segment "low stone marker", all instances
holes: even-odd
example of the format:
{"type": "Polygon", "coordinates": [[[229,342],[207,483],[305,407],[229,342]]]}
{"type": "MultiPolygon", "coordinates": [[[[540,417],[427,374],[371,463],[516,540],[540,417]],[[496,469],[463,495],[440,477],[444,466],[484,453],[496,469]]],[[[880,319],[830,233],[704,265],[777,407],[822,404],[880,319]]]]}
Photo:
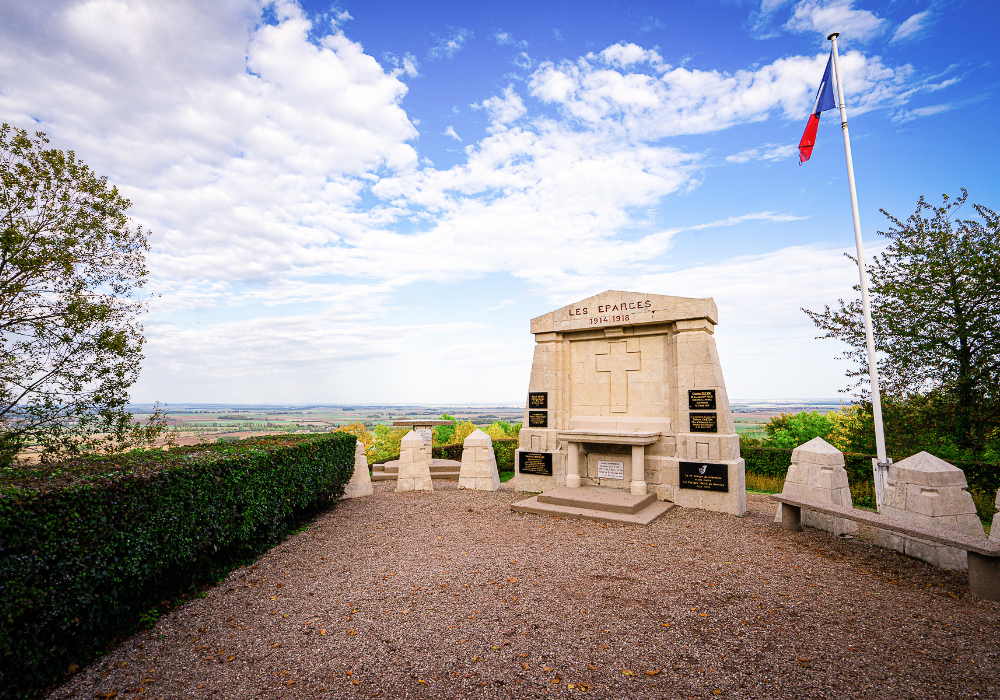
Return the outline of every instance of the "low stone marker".
{"type": "MultiPolygon", "coordinates": [[[[921,452],[889,467],[885,492],[881,514],[933,528],[961,533],[971,537],[986,538],[985,531],[978,517],[974,502],[967,490],[967,480],[962,470],[926,452],[921,452]]],[[[945,569],[968,570],[967,551],[908,537],[882,530],[876,530],[876,544],[898,551],[945,569]]]]}
{"type": "Polygon", "coordinates": [[[354,469],[352,477],[350,481],[345,487],[344,498],[356,498],[366,496],[373,495],[373,488],[370,475],[369,470],[364,443],[358,440],[356,445],[355,456],[354,469]]]}
{"type": "MultiPolygon", "coordinates": [[[[1000,513],[999,511],[993,518],[989,539],[995,541],[1000,540],[1000,513]]],[[[995,508],[1000,511],[1000,490],[998,490],[995,503],[995,508]]]]}
{"type": "Polygon", "coordinates": [[[458,487],[464,489],[495,491],[500,488],[500,479],[491,437],[481,430],[477,429],[464,440],[461,466],[458,487]]]}
{"type": "Polygon", "coordinates": [[[430,473],[430,451],[425,448],[423,436],[412,430],[402,438],[396,492],[414,491],[425,490],[430,491],[434,490],[430,473]]]}
{"type": "MultiPolygon", "coordinates": [[[[822,439],[818,437],[794,449],[783,487],[782,495],[841,506],[853,507],[843,453],[822,439]]],[[[825,514],[806,510],[801,514],[801,524],[830,532],[838,536],[855,533],[859,527],[855,522],[825,514]]],[[[782,509],[778,507],[774,522],[781,522],[782,509]]]]}

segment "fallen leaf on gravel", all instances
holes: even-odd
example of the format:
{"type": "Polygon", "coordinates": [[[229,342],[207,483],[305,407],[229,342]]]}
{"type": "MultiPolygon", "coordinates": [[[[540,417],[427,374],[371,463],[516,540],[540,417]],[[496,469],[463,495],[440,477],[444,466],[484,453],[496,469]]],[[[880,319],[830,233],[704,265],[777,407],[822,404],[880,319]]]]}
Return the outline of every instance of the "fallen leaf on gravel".
{"type": "Polygon", "coordinates": [[[661,623],[661,626],[665,627],[669,627],[672,625],[669,623],[661,623]]]}
{"type": "Polygon", "coordinates": [[[711,692],[715,695],[720,695],[722,694],[722,690],[720,689],[715,689],[711,692]]]}
{"type": "Polygon", "coordinates": [[[530,669],[530,665],[527,663],[522,663],[522,666],[523,670],[528,670],[530,669]]]}
{"type": "Polygon", "coordinates": [[[509,583],[514,584],[518,582],[516,578],[512,577],[511,577],[507,580],[509,580],[509,583]]]}
{"type": "Polygon", "coordinates": [[[706,617],[709,615],[705,613],[701,613],[700,616],[705,617],[706,617]]]}
{"type": "Polygon", "coordinates": [[[645,674],[649,676],[655,676],[661,673],[663,671],[659,669],[655,670],[650,671],[650,670],[645,671],[645,674]]]}
{"type": "Polygon", "coordinates": [[[352,636],[358,634],[358,631],[355,629],[351,629],[347,631],[348,634],[352,636]]]}
{"type": "Polygon", "coordinates": [[[547,667],[543,667],[543,671],[547,672],[551,672],[553,669],[549,667],[545,666],[547,667]]]}
{"type": "Polygon", "coordinates": [[[622,674],[626,676],[633,676],[636,674],[632,671],[627,669],[623,669],[625,670],[622,670],[622,674]]]}
{"type": "Polygon", "coordinates": [[[324,627],[323,629],[320,629],[319,633],[321,636],[325,636],[326,635],[326,631],[324,627]]]}
{"type": "Polygon", "coordinates": [[[591,670],[597,670],[598,667],[592,665],[588,665],[588,669],[591,670]]]}
{"type": "Polygon", "coordinates": [[[197,630],[201,633],[205,633],[207,631],[206,628],[200,628],[197,630]]]}
{"type": "Polygon", "coordinates": [[[232,655],[225,660],[228,662],[234,661],[235,657],[236,656],[232,655]]]}
{"type": "Polygon", "coordinates": [[[426,680],[418,679],[418,684],[426,685],[428,684],[426,680]]]}
{"type": "Polygon", "coordinates": [[[602,650],[604,650],[608,648],[608,646],[606,645],[601,645],[600,648],[602,650]]]}
{"type": "Polygon", "coordinates": [[[281,643],[276,643],[272,645],[272,648],[278,648],[282,646],[281,643]]]}

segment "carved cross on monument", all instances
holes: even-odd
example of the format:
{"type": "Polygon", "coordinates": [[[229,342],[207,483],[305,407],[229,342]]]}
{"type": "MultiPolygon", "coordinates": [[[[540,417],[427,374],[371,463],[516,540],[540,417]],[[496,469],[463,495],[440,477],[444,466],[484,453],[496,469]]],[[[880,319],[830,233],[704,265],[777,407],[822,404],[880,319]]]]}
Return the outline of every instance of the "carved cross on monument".
{"type": "Polygon", "coordinates": [[[609,353],[596,353],[596,366],[597,372],[610,372],[610,411],[616,413],[623,413],[627,411],[628,399],[628,385],[627,372],[640,370],[641,351],[629,352],[625,341],[609,343],[609,353]]]}

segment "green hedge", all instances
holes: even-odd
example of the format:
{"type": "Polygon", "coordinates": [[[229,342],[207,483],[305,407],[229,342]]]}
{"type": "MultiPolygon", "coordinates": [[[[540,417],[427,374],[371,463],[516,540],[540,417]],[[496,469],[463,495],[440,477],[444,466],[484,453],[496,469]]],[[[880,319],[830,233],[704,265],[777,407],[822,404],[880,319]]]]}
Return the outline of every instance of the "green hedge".
{"type": "MultiPolygon", "coordinates": [[[[784,476],[791,462],[792,449],[780,448],[741,446],[740,452],[746,463],[746,470],[751,473],[765,475],[784,476]]],[[[1000,465],[986,462],[957,461],[951,463],[963,470],[970,486],[995,491],[1000,487],[1000,465]]],[[[851,482],[869,482],[873,481],[872,460],[876,456],[852,453],[845,453],[845,467],[851,482]]]]}
{"type": "MultiPolygon", "coordinates": [[[[498,471],[514,471],[514,453],[519,443],[518,439],[509,438],[492,440],[495,456],[497,461],[498,471]]],[[[433,458],[461,461],[463,448],[463,444],[453,444],[432,448],[432,454],[433,458]]]]}
{"type": "Polygon", "coordinates": [[[344,432],[324,435],[263,437],[240,441],[81,459],[44,467],[10,469],[0,472],[0,696],[32,695],[57,679],[70,663],[82,664],[164,598],[175,598],[193,585],[216,579],[233,565],[266,550],[287,533],[288,524],[336,501],[353,471],[355,437],[344,432]]]}

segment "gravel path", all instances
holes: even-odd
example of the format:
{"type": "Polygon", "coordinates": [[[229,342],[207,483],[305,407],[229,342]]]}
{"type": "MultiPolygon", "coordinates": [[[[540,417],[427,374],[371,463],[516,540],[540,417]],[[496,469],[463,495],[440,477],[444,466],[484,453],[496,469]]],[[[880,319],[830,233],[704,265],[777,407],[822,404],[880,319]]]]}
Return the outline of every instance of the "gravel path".
{"type": "Polygon", "coordinates": [[[580,693],[598,698],[1000,698],[1000,606],[969,596],[965,574],[948,573],[874,546],[870,530],[846,541],[812,529],[790,534],[771,522],[775,506],[751,494],[745,518],[676,508],[646,529],[510,513],[509,504],[524,496],[505,489],[493,494],[457,490],[455,482],[438,482],[433,493],[394,494],[394,483],[375,483],[375,496],[342,503],[261,558],[256,566],[235,570],[226,581],[69,679],[49,697],[213,698],[540,698],[580,693]]]}

